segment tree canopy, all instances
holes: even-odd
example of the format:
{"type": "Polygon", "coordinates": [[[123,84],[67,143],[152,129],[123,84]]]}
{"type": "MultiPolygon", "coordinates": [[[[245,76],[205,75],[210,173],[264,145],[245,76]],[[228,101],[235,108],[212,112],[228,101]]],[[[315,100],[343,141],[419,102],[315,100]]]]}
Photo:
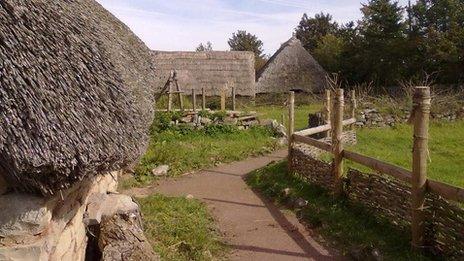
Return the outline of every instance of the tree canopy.
{"type": "Polygon", "coordinates": [[[233,33],[232,37],[228,41],[231,51],[252,51],[255,55],[255,59],[256,63],[255,65],[255,69],[258,70],[266,63],[266,57],[264,54],[263,46],[263,42],[255,35],[247,32],[243,30],[238,30],[237,32],[233,33]]]}
{"type": "Polygon", "coordinates": [[[412,5],[405,7],[399,5],[397,1],[387,0],[370,0],[361,6],[362,18],[358,21],[340,25],[334,22],[331,15],[322,13],[309,18],[305,13],[295,30],[296,35],[327,71],[338,73],[342,79],[352,84],[373,81],[376,85],[387,86],[395,85],[400,80],[420,77],[420,75],[437,73],[437,82],[447,84],[464,84],[464,0],[419,0],[412,5]]]}
{"type": "Polygon", "coordinates": [[[200,45],[196,48],[196,52],[202,52],[213,51],[212,43],[209,40],[206,44],[200,43],[200,45]]]}

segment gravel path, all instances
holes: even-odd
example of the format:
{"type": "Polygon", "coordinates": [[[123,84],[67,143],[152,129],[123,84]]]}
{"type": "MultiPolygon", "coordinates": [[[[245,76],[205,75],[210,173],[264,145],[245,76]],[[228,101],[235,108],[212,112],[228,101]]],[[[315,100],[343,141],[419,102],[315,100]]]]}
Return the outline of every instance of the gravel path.
{"type": "Polygon", "coordinates": [[[192,195],[196,198],[205,202],[216,220],[219,228],[232,249],[230,260],[342,260],[335,252],[320,245],[310,236],[311,232],[306,230],[298,221],[294,214],[287,211],[281,211],[273,204],[250,189],[243,180],[244,176],[252,171],[263,167],[274,161],[278,161],[286,157],[286,150],[281,150],[270,155],[222,165],[214,168],[198,172],[181,178],[162,181],[157,185],[149,188],[134,189],[125,193],[140,197],[146,196],[155,192],[170,196],[181,196],[192,195]]]}

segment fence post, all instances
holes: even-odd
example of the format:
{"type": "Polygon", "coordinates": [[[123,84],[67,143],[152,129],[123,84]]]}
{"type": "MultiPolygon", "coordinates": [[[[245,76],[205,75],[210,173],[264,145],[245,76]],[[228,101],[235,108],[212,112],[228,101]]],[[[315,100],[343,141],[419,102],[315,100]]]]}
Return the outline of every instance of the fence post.
{"type": "Polygon", "coordinates": [[[202,110],[205,111],[206,109],[206,100],[205,89],[206,88],[202,87],[202,110]]]}
{"type": "Polygon", "coordinates": [[[236,109],[236,90],[235,86],[233,87],[232,88],[232,111],[235,111],[236,109]]]}
{"type": "Polygon", "coordinates": [[[289,109],[288,128],[288,167],[289,173],[291,173],[292,159],[292,148],[293,138],[292,136],[294,132],[294,121],[295,123],[294,114],[294,108],[295,96],[293,91],[289,91],[289,99],[288,103],[289,109]]]}
{"type": "Polygon", "coordinates": [[[172,108],[172,90],[170,85],[168,92],[168,96],[167,111],[170,112],[171,112],[172,108]]]}
{"type": "Polygon", "coordinates": [[[334,158],[334,164],[333,168],[334,182],[335,195],[339,196],[343,194],[343,185],[342,181],[343,171],[343,154],[342,156],[343,148],[343,142],[342,138],[343,130],[343,125],[344,99],[344,90],[340,88],[335,90],[335,96],[333,102],[333,107],[332,138],[332,147],[334,158]]]}
{"type": "Polygon", "coordinates": [[[196,93],[195,89],[192,89],[192,106],[193,112],[196,112],[196,93]]]}
{"type": "Polygon", "coordinates": [[[428,146],[428,133],[431,99],[429,87],[416,87],[413,99],[413,112],[412,119],[414,123],[413,163],[412,172],[412,239],[412,246],[413,250],[418,251],[422,250],[424,246],[425,232],[425,218],[424,207],[426,190],[427,172],[428,146]]]}
{"type": "MultiPolygon", "coordinates": [[[[331,92],[328,88],[326,91],[325,109],[325,114],[326,120],[325,118],[326,124],[330,125],[331,123],[331,116],[332,118],[331,109],[331,92]]],[[[328,139],[331,135],[331,130],[330,130],[326,132],[326,136],[328,139]]]]}
{"type": "MultiPolygon", "coordinates": [[[[356,97],[356,92],[355,90],[351,90],[350,99],[351,97],[351,118],[355,118],[356,119],[357,102],[356,97]]],[[[351,130],[354,130],[354,125],[353,123],[350,127],[351,130]]]]}
{"type": "Polygon", "coordinates": [[[226,109],[226,95],[225,90],[222,90],[221,93],[221,111],[225,111],[226,109]]]}

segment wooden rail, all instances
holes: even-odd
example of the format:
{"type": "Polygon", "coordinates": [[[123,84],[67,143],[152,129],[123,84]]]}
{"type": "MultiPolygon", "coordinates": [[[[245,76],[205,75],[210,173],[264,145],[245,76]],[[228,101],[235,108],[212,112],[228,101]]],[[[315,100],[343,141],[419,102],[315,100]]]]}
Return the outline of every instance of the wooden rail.
{"type": "Polygon", "coordinates": [[[319,140],[318,140],[308,137],[296,134],[293,134],[293,140],[294,142],[298,142],[310,145],[322,150],[329,152],[332,152],[332,148],[331,144],[326,143],[319,140]]]}
{"type": "MultiPolygon", "coordinates": [[[[327,124],[328,125],[324,125],[312,128],[306,129],[299,131],[295,132],[295,134],[303,136],[308,136],[324,132],[331,130],[331,125],[327,124]]],[[[351,118],[343,121],[343,126],[351,125],[352,124],[356,123],[356,119],[355,118],[351,118]]]]}

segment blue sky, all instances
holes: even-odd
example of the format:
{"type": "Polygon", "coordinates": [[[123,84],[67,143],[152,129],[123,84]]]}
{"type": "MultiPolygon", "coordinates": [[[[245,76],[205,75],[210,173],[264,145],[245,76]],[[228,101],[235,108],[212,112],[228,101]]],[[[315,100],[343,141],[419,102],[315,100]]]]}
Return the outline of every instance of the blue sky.
{"type": "MultiPolygon", "coordinates": [[[[342,23],[360,18],[361,0],[226,0],[96,0],[128,25],[152,50],[182,50],[191,51],[202,42],[211,41],[215,50],[228,50],[227,39],[237,30],[246,30],[257,35],[264,43],[265,53],[272,54],[284,42],[290,38],[294,29],[305,12],[310,16],[321,11],[331,13],[335,20],[342,23]]],[[[407,4],[407,0],[400,0],[400,4],[407,4]]]]}

